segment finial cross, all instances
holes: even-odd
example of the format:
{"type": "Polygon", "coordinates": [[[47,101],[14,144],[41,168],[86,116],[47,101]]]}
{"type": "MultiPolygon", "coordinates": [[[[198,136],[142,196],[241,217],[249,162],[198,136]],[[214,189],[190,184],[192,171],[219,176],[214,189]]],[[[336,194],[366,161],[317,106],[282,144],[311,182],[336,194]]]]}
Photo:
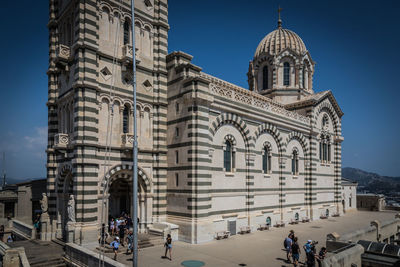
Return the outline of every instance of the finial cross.
{"type": "Polygon", "coordinates": [[[278,19],[281,20],[280,14],[282,10],[282,7],[281,9],[279,5],[278,7],[278,19]]]}
{"type": "Polygon", "coordinates": [[[281,15],[280,17],[282,9],[282,7],[281,9],[279,5],[278,8],[278,28],[281,28],[282,21],[281,20],[281,15]]]}

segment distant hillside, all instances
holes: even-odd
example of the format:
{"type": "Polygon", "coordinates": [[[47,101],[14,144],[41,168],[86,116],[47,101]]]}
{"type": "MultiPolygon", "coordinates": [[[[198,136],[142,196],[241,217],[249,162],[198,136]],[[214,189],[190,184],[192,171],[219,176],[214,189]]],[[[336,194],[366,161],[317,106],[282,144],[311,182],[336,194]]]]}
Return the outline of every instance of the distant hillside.
{"type": "Polygon", "coordinates": [[[368,190],[372,192],[381,193],[385,193],[394,191],[398,191],[400,188],[400,177],[381,176],[381,175],[374,173],[368,172],[354,168],[346,167],[342,169],[342,177],[346,178],[350,180],[358,182],[359,186],[364,186],[368,190]]]}

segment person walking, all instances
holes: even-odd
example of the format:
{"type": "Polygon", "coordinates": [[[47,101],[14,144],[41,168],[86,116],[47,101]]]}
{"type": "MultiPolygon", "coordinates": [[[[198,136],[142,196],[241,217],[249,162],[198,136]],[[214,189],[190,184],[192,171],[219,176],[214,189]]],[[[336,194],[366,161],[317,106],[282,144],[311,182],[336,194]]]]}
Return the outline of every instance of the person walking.
{"type": "Polygon", "coordinates": [[[170,255],[169,259],[172,260],[172,239],[170,234],[168,234],[166,240],[165,244],[164,245],[166,249],[165,250],[165,258],[167,258],[167,253],[169,250],[169,255],[170,255]]]}
{"type": "Polygon", "coordinates": [[[115,237],[114,241],[110,243],[110,245],[113,249],[114,255],[114,260],[118,259],[117,258],[117,255],[120,243],[119,241],[119,237],[115,237]]]}
{"type": "Polygon", "coordinates": [[[119,225],[119,235],[120,241],[122,246],[124,246],[124,242],[125,230],[125,224],[123,220],[119,225]]]}
{"type": "Polygon", "coordinates": [[[298,238],[296,237],[294,237],[293,242],[291,249],[291,250],[293,261],[294,266],[296,267],[298,266],[298,262],[300,257],[300,248],[298,244],[298,238]]]}
{"type": "Polygon", "coordinates": [[[284,241],[284,245],[287,257],[287,262],[291,263],[291,258],[290,260],[291,253],[291,249],[293,242],[291,238],[291,234],[289,234],[288,237],[286,237],[284,241]]]}
{"type": "Polygon", "coordinates": [[[133,253],[133,231],[131,230],[129,230],[129,232],[127,236],[128,247],[127,249],[127,253],[128,255],[130,250],[130,253],[133,253]]]}

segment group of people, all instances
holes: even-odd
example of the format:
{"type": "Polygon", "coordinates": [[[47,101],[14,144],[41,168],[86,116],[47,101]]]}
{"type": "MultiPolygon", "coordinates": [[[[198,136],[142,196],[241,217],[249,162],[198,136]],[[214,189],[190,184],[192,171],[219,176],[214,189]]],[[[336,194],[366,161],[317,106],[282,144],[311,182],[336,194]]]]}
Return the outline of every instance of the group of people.
{"type": "MultiPolygon", "coordinates": [[[[133,252],[133,223],[131,218],[128,214],[124,213],[119,217],[115,218],[111,218],[109,222],[109,233],[115,238],[110,244],[113,250],[114,254],[114,260],[116,260],[119,249],[119,247],[127,245],[127,249],[126,254],[129,254],[133,252]]],[[[103,238],[102,243],[106,238],[106,234],[103,226],[102,234],[103,238]]]]}
{"type": "MultiPolygon", "coordinates": [[[[293,230],[290,230],[289,235],[285,238],[284,242],[284,246],[286,253],[287,261],[291,263],[293,262],[293,266],[298,266],[300,257],[301,251],[300,247],[298,243],[298,238],[295,234],[293,230]]],[[[303,246],[306,256],[306,260],[305,265],[308,267],[315,267],[317,261],[319,266],[322,266],[322,262],[326,255],[326,248],[322,247],[318,255],[316,252],[316,246],[317,242],[310,240],[303,246]]]]}
{"type": "MultiPolygon", "coordinates": [[[[114,238],[114,239],[110,244],[113,250],[114,254],[114,260],[116,260],[118,252],[121,246],[128,245],[126,253],[127,254],[133,253],[133,232],[132,228],[133,224],[131,217],[124,213],[121,217],[115,219],[111,218],[109,225],[109,231],[114,238]]],[[[164,258],[167,258],[167,253],[169,250],[169,259],[172,260],[172,239],[170,234],[168,234],[164,245],[165,247],[165,254],[164,258]]],[[[105,226],[103,223],[102,235],[102,239],[100,239],[101,244],[105,242],[106,236],[105,230],[105,226]]],[[[139,224],[139,218],[138,221],[139,224]]]]}
{"type": "Polygon", "coordinates": [[[128,229],[132,228],[133,224],[132,220],[130,216],[124,213],[118,218],[111,218],[110,222],[109,223],[109,232],[110,232],[112,236],[119,236],[120,240],[124,240],[125,235],[128,233],[128,229]]]}

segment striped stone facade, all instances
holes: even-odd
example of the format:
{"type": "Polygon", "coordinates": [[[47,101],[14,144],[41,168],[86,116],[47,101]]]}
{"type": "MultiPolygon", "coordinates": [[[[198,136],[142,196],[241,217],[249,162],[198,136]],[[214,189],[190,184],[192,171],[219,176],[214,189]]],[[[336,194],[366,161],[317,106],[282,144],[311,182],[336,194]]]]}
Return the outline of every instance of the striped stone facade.
{"type": "Polygon", "coordinates": [[[217,232],[222,231],[239,232],[241,227],[250,226],[254,231],[262,224],[270,221],[272,226],[282,221],[287,223],[298,218],[307,217],[311,219],[318,219],[322,216],[343,212],[340,196],[341,160],[341,119],[342,113],[330,91],[320,93],[288,105],[277,102],[256,92],[248,90],[203,73],[201,68],[190,63],[193,57],[182,52],[173,52],[167,56],[168,82],[168,131],[167,135],[168,153],[168,204],[167,209],[168,221],[180,225],[179,239],[193,243],[205,242],[214,238],[217,232]],[[226,140],[230,140],[233,147],[235,165],[232,171],[227,172],[224,168],[224,155],[226,140]],[[332,146],[328,160],[324,161],[319,158],[319,145],[322,135],[328,135],[332,146]],[[268,147],[271,156],[270,171],[264,173],[262,161],[264,147],[268,147]],[[291,170],[293,151],[298,152],[298,172],[293,174],[291,170]],[[328,118],[323,128],[322,121],[324,116],[328,118]]]}
{"type": "MultiPolygon", "coordinates": [[[[49,209],[55,237],[65,237],[64,229],[67,223],[66,202],[70,194],[74,195],[76,217],[74,242],[85,243],[96,241],[101,223],[102,203],[103,196],[105,200],[103,218],[108,218],[109,190],[115,180],[122,180],[131,185],[132,175],[133,96],[132,89],[132,54],[131,25],[130,4],[129,0],[106,0],[102,1],[86,0],[50,0],[49,38],[48,103],[49,124],[47,155],[47,172],[49,203],[49,209]],[[103,187],[107,182],[109,187],[103,195],[103,187]]],[[[166,144],[167,122],[167,74],[165,60],[167,54],[168,34],[168,15],[167,0],[151,0],[147,1],[135,1],[135,28],[137,67],[137,97],[139,156],[139,199],[140,228],[143,232],[151,223],[166,220],[167,148],[166,144]]]]}
{"type": "MultiPolygon", "coordinates": [[[[132,109],[137,108],[138,118],[139,166],[139,203],[140,231],[144,231],[155,222],[169,222],[179,225],[179,239],[192,243],[211,241],[217,232],[229,230],[233,234],[245,225],[255,230],[260,224],[285,222],[304,217],[316,220],[323,215],[343,212],[341,197],[341,118],[343,114],[331,92],[314,93],[312,88],[313,62],[300,38],[291,32],[288,36],[297,42],[276,41],[280,34],[269,35],[268,46],[260,43],[257,56],[250,64],[248,90],[204,73],[201,68],[190,63],[193,57],[180,51],[168,54],[168,11],[167,0],[135,0],[135,32],[131,33],[130,0],[50,0],[48,91],[49,134],[47,153],[47,167],[49,207],[54,237],[66,237],[65,227],[68,221],[66,208],[69,195],[75,195],[76,215],[74,243],[87,243],[96,241],[101,223],[105,222],[110,212],[118,212],[119,193],[131,198],[132,166],[132,109]],[[136,53],[138,104],[133,108],[132,94],[132,52],[136,53]],[[263,66],[270,66],[268,88],[261,87],[263,66]],[[285,60],[290,63],[290,87],[282,82],[286,74],[283,68],[285,60]],[[229,143],[232,147],[230,151],[232,168],[227,172],[224,160],[229,143]],[[322,144],[329,145],[327,159],[321,159],[322,144]],[[268,170],[263,169],[266,150],[269,158],[268,170]],[[136,52],[131,45],[131,34],[135,34],[136,52]]],[[[125,200],[126,208],[132,202],[125,200]]]]}

